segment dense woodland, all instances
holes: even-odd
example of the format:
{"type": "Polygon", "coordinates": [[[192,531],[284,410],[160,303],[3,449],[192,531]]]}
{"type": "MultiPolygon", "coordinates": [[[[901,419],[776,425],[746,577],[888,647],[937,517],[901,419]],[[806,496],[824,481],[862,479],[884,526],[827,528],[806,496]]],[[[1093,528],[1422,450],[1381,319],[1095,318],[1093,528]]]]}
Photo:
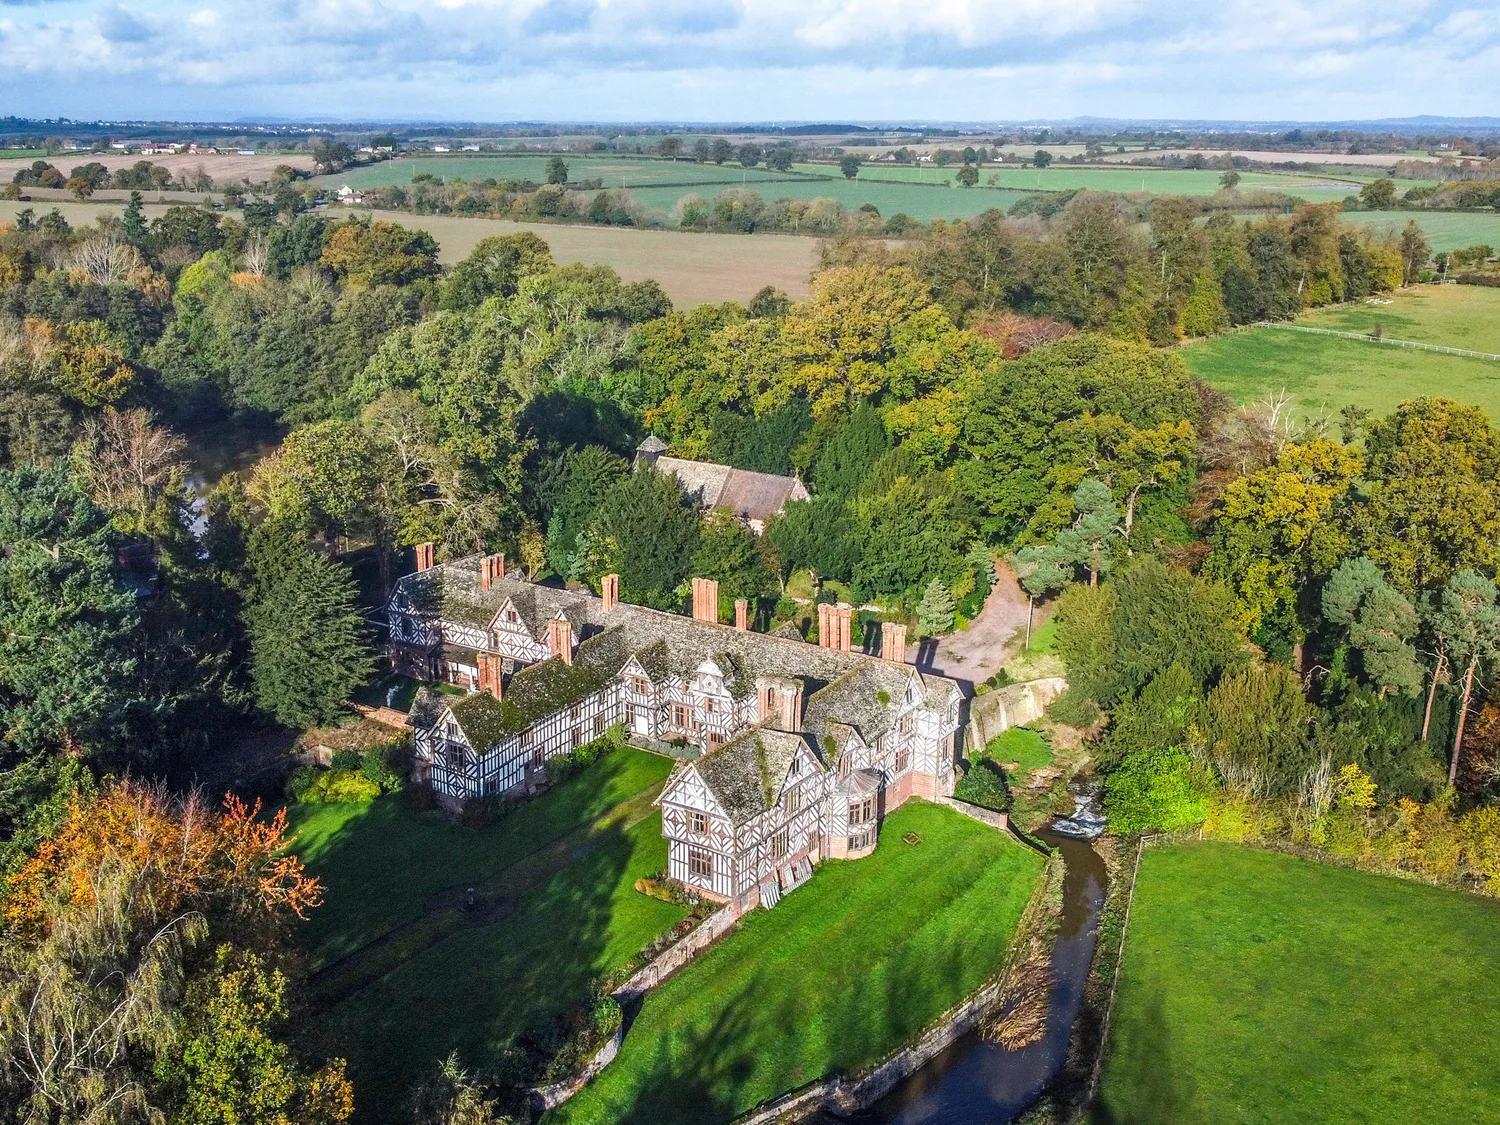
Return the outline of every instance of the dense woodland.
{"type": "MultiPolygon", "coordinates": [[[[281,828],[232,800],[221,811],[173,794],[248,727],[270,721],[296,729],[334,718],[375,667],[370,622],[413,543],[437,541],[441,558],[502,549],[536,578],[590,583],[616,571],[625,599],[676,610],[690,575],[718,577],[724,598],[753,598],[759,624],[807,621],[785,584],[796,571],[933,634],[978,611],[1000,556],[1055,613],[1072,686],[1055,713],[1096,739],[1109,813],[1119,831],[1187,828],[1301,846],[1473,887],[1500,887],[1500,710],[1485,704],[1500,645],[1500,434],[1476,407],[1419,399],[1380,419],[1351,408],[1336,424],[1303,422],[1282,402],[1242,408],[1189,376],[1173,342],[1405,284],[1429,264],[1419,231],[1382,243],[1320,206],[1250,223],[1159,199],[1142,229],[1114,198],[1080,192],[1052,217],[989,214],[895,249],[853,237],[828,242],[807,300],[766,290],[749,302],[675,310],[654,282],[626,284],[610,269],[557,265],[533,234],[492,237],[447,271],[430,236],[398,226],[261,210],[240,221],[186,206],[75,230],[55,215],[0,229],[0,853],[6,875],[0,988],[0,1107],[36,1121],[145,1120],[154,1106],[172,1121],[343,1121],[351,1094],[336,1061],[298,1057],[286,1027],[299,984],[286,933],[319,893],[281,852],[281,828]],[[672,481],[628,461],[649,431],[682,455],[804,477],[812,492],[758,538],[730,518],[698,519],[672,481]],[[186,441],[211,445],[229,424],[266,427],[280,443],[250,469],[195,487],[186,441]],[[275,1104],[259,1117],[232,1116],[255,1089],[275,1104]]],[[[452,1073],[420,1098],[473,1097],[452,1073]]]]}

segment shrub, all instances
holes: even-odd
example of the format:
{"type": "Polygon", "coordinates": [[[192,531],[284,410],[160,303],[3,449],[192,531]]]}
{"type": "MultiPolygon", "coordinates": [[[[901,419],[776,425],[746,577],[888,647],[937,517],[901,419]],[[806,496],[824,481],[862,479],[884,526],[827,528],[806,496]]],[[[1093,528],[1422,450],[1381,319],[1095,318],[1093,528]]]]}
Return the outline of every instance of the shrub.
{"type": "Polygon", "coordinates": [[[617,724],[608,729],[601,737],[571,751],[548,759],[545,768],[548,782],[555,785],[576,775],[606,754],[624,745],[625,739],[624,726],[617,724]]]}
{"type": "Polygon", "coordinates": [[[330,763],[330,769],[340,771],[358,770],[362,768],[362,756],[358,752],[344,750],[334,753],[330,763]]]}
{"type": "Polygon", "coordinates": [[[295,799],[307,804],[356,803],[369,803],[381,794],[380,786],[366,778],[362,773],[348,769],[331,769],[324,771],[311,771],[299,770],[293,779],[292,790],[295,799]]]}
{"type": "Polygon", "coordinates": [[[1012,800],[1003,773],[998,766],[987,760],[981,759],[973,763],[955,787],[954,795],[957,799],[995,811],[1006,812],[1011,808],[1012,800]]]}
{"type": "Polygon", "coordinates": [[[1104,781],[1105,809],[1113,832],[1127,834],[1154,829],[1172,831],[1200,824],[1207,818],[1213,785],[1211,778],[1185,751],[1175,747],[1142,750],[1128,756],[1117,770],[1108,775],[1104,781]]]}

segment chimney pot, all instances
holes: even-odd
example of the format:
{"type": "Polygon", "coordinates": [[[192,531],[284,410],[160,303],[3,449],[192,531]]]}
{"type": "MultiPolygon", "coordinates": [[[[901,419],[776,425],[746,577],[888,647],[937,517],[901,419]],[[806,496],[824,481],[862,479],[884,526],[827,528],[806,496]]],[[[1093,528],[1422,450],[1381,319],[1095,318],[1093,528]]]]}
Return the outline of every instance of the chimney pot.
{"type": "Polygon", "coordinates": [[[618,602],[619,598],[618,588],[619,584],[619,574],[607,574],[601,580],[601,590],[602,608],[604,612],[610,612],[618,602]]]}
{"type": "Polygon", "coordinates": [[[416,567],[419,572],[434,567],[435,547],[434,543],[429,541],[416,545],[415,549],[416,559],[416,567]]]}

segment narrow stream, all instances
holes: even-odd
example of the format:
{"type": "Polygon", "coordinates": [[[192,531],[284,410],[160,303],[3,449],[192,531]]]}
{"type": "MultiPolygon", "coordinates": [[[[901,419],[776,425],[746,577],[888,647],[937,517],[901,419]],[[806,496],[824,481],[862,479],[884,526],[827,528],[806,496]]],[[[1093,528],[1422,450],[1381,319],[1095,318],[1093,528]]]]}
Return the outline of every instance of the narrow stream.
{"type": "Polygon", "coordinates": [[[1053,986],[1044,1038],[1030,1046],[1013,1052],[982,1039],[976,1031],[961,1038],[865,1112],[847,1119],[863,1125],[996,1125],[1011,1121],[1037,1098],[1065,1061],[1071,1030],[1079,1012],[1097,938],[1099,915],[1105,898],[1106,872],[1104,862],[1086,841],[1043,829],[1034,835],[1060,852],[1065,864],[1062,917],[1051,957],[1053,986]]]}

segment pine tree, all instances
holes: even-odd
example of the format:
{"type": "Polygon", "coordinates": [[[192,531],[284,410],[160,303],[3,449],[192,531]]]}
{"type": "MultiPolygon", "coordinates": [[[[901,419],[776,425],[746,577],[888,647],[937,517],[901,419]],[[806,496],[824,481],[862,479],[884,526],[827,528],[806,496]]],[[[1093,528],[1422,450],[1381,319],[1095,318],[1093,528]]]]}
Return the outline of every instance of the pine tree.
{"type": "Polygon", "coordinates": [[[939,579],[932,579],[917,607],[918,622],[924,633],[932,635],[949,632],[954,626],[955,602],[947,586],[939,579]]]}
{"type": "Polygon", "coordinates": [[[287,726],[300,727],[335,718],[351,692],[366,682],[373,668],[366,632],[355,603],[356,587],[348,568],[312,553],[294,530],[270,520],[253,534],[250,551],[254,583],[245,615],[251,641],[253,682],[259,706],[287,726]]]}

